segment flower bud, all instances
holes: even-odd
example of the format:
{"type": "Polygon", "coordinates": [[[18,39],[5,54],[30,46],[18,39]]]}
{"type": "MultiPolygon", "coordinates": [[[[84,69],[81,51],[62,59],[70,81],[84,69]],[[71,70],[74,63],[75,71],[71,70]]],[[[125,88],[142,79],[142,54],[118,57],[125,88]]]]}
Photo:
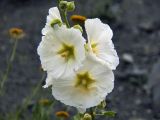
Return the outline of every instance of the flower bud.
{"type": "Polygon", "coordinates": [[[69,2],[65,1],[60,1],[59,6],[59,7],[62,11],[66,11],[67,9],[67,3],[69,2]]]}
{"type": "Polygon", "coordinates": [[[81,32],[82,34],[83,32],[83,30],[81,26],[79,25],[74,25],[73,27],[76,29],[80,30],[81,32]]]}
{"type": "Polygon", "coordinates": [[[69,2],[65,1],[60,1],[59,6],[59,8],[63,11],[65,11],[69,12],[74,11],[75,7],[74,1],[69,2]]]}
{"type": "Polygon", "coordinates": [[[52,26],[50,27],[54,27],[57,23],[60,27],[62,25],[61,21],[59,19],[55,19],[53,20],[52,20],[50,24],[52,26]]]}
{"type": "Polygon", "coordinates": [[[82,120],[92,120],[92,116],[90,114],[86,113],[83,118],[82,120]]]}
{"type": "Polygon", "coordinates": [[[75,5],[74,1],[70,1],[72,2],[67,2],[67,11],[70,12],[74,11],[75,9],[75,5]]]}

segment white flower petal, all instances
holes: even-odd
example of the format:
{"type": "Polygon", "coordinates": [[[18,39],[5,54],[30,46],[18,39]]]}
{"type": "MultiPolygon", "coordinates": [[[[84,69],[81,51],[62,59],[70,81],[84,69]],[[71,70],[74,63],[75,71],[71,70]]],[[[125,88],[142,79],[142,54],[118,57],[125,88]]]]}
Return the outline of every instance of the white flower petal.
{"type": "Polygon", "coordinates": [[[57,78],[61,76],[62,75],[67,76],[71,74],[74,70],[78,69],[81,64],[81,63],[85,58],[85,51],[84,47],[85,41],[83,37],[82,36],[81,32],[73,28],[67,29],[69,28],[64,27],[60,27],[56,30],[53,30],[53,29],[46,34],[46,36],[43,36],[40,45],[39,45],[37,50],[40,57],[41,62],[42,66],[43,69],[48,72],[51,72],[51,75],[55,78],[57,78]],[[66,61],[64,57],[59,53],[58,52],[62,47],[64,44],[68,45],[73,46],[74,50],[74,59],[70,59],[66,61]]]}
{"type": "Polygon", "coordinates": [[[67,77],[62,77],[54,81],[52,88],[52,93],[55,98],[65,104],[68,105],[76,107],[77,109],[81,109],[84,110],[91,107],[98,105],[100,102],[104,100],[107,94],[111,92],[114,86],[114,76],[112,71],[95,60],[88,56],[84,62],[83,66],[82,66],[73,74],[67,77]],[[83,72],[86,71],[93,77],[93,81],[92,85],[89,86],[87,90],[76,86],[76,75],[83,72]]]}
{"type": "Polygon", "coordinates": [[[57,7],[53,7],[49,9],[49,15],[47,17],[47,21],[48,23],[52,21],[53,19],[57,19],[61,20],[60,12],[59,11],[57,7]]]}
{"type": "Polygon", "coordinates": [[[119,64],[119,60],[118,56],[111,39],[113,35],[113,33],[111,29],[107,24],[103,24],[100,20],[96,18],[97,19],[90,19],[86,20],[85,25],[86,30],[88,37],[88,41],[89,51],[91,54],[95,54],[96,59],[97,57],[97,61],[98,61],[105,65],[109,67],[110,69],[115,70],[118,64],[119,64]],[[93,45],[95,45],[94,49],[93,46],[93,45]]]}
{"type": "Polygon", "coordinates": [[[107,33],[107,39],[111,39],[113,35],[113,33],[111,29],[107,24],[103,24],[100,20],[101,19],[96,18],[94,19],[87,19],[85,22],[85,27],[87,34],[89,40],[96,40],[94,41],[98,40],[98,39],[100,36],[102,32],[106,31],[107,33]]]}
{"type": "MultiPolygon", "coordinates": [[[[50,26],[51,22],[55,19],[60,19],[58,20],[62,21],[61,18],[60,13],[57,7],[53,7],[49,9],[49,15],[47,17],[47,21],[45,26],[42,30],[42,35],[46,35],[50,30],[51,32],[53,28],[50,26]]],[[[55,25],[55,29],[59,27],[58,25],[55,25]]]]}
{"type": "Polygon", "coordinates": [[[46,26],[42,29],[41,33],[42,31],[42,35],[46,35],[50,30],[51,32],[53,28],[49,25],[44,25],[46,26]]]}
{"type": "Polygon", "coordinates": [[[100,44],[97,45],[99,52],[97,55],[97,57],[105,61],[106,61],[106,63],[109,67],[110,68],[114,70],[115,70],[119,63],[119,58],[115,49],[114,48],[114,43],[113,45],[112,40],[107,40],[106,35],[107,37],[107,33],[104,32],[99,39],[99,41],[102,41],[98,43],[100,44]]]}

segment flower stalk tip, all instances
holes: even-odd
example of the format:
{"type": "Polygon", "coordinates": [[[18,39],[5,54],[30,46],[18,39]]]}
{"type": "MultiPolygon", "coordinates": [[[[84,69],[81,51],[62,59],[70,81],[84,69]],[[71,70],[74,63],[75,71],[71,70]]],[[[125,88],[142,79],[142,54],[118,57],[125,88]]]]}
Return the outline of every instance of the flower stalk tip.
{"type": "Polygon", "coordinates": [[[67,7],[67,1],[60,1],[59,6],[60,10],[62,11],[66,11],[67,7]]]}
{"type": "Polygon", "coordinates": [[[67,11],[70,12],[74,11],[75,9],[75,5],[74,1],[70,1],[72,2],[68,2],[67,5],[67,11]]]}
{"type": "Polygon", "coordinates": [[[65,1],[60,1],[59,6],[59,7],[62,11],[71,12],[75,10],[75,5],[74,1],[69,2],[65,1]]]}

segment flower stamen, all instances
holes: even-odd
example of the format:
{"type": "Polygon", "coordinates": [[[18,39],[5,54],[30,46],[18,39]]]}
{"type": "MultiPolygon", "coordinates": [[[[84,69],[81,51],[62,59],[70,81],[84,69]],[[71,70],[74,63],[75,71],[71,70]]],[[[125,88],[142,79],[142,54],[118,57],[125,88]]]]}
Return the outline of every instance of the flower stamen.
{"type": "Polygon", "coordinates": [[[90,72],[84,72],[82,73],[78,73],[76,77],[76,82],[75,87],[77,87],[81,88],[85,90],[88,90],[89,88],[95,81],[91,76],[92,75],[88,73],[90,72]]]}
{"type": "Polygon", "coordinates": [[[92,41],[91,46],[93,53],[98,54],[98,47],[97,49],[98,43],[93,42],[92,41]]]}
{"type": "Polygon", "coordinates": [[[75,55],[74,50],[75,52],[74,47],[73,45],[69,45],[64,43],[63,42],[62,47],[57,53],[58,54],[67,61],[71,59],[74,59],[75,57],[75,55]]]}

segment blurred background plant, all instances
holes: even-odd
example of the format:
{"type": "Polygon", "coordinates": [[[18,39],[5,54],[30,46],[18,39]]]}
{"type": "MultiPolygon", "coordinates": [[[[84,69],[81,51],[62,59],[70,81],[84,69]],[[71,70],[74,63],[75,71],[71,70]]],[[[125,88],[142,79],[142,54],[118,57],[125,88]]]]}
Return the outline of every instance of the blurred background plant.
{"type": "Polygon", "coordinates": [[[23,38],[25,34],[23,30],[19,28],[11,28],[9,31],[10,38],[14,41],[13,49],[12,50],[10,56],[8,61],[7,59],[7,67],[4,73],[3,74],[2,78],[0,82],[0,96],[2,94],[4,85],[7,79],[13,63],[16,53],[17,45],[19,40],[23,38]]]}
{"type": "MultiPolygon", "coordinates": [[[[107,97],[107,116],[115,116],[107,119],[112,120],[160,120],[160,104],[159,100],[160,96],[159,92],[160,88],[159,63],[160,49],[160,23],[159,25],[160,18],[159,14],[160,8],[160,1],[156,0],[152,1],[148,0],[103,0],[99,1],[93,0],[76,0],[75,2],[77,7],[75,13],[85,16],[92,17],[100,17],[102,20],[110,25],[114,31],[113,41],[120,57],[120,64],[116,73],[116,79],[115,88],[112,94],[107,97]],[[111,111],[111,107],[115,112],[111,111]]],[[[56,117],[56,112],[60,111],[64,111],[68,113],[76,119],[79,116],[74,116],[75,112],[73,108],[66,108],[58,102],[51,101],[50,106],[45,106],[41,104],[40,100],[53,100],[50,91],[42,89],[44,77],[42,71],[39,71],[40,63],[36,51],[38,44],[41,39],[41,30],[44,26],[46,20],[46,16],[50,7],[56,6],[56,1],[52,0],[1,0],[0,6],[1,10],[0,12],[1,16],[0,21],[0,43],[0,67],[1,79],[6,72],[6,58],[9,59],[11,55],[9,51],[13,48],[16,40],[9,41],[8,30],[14,26],[22,28],[25,33],[25,36],[22,40],[18,41],[18,47],[16,47],[16,55],[11,63],[12,67],[7,74],[3,87],[3,93],[0,97],[0,120],[27,120],[31,119],[35,120],[43,118],[47,120],[50,119],[61,119],[56,117]],[[53,110],[53,105],[55,109],[53,110]]],[[[99,119],[107,120],[99,114],[99,119]]],[[[66,119],[71,119],[70,117],[66,119]]]]}

